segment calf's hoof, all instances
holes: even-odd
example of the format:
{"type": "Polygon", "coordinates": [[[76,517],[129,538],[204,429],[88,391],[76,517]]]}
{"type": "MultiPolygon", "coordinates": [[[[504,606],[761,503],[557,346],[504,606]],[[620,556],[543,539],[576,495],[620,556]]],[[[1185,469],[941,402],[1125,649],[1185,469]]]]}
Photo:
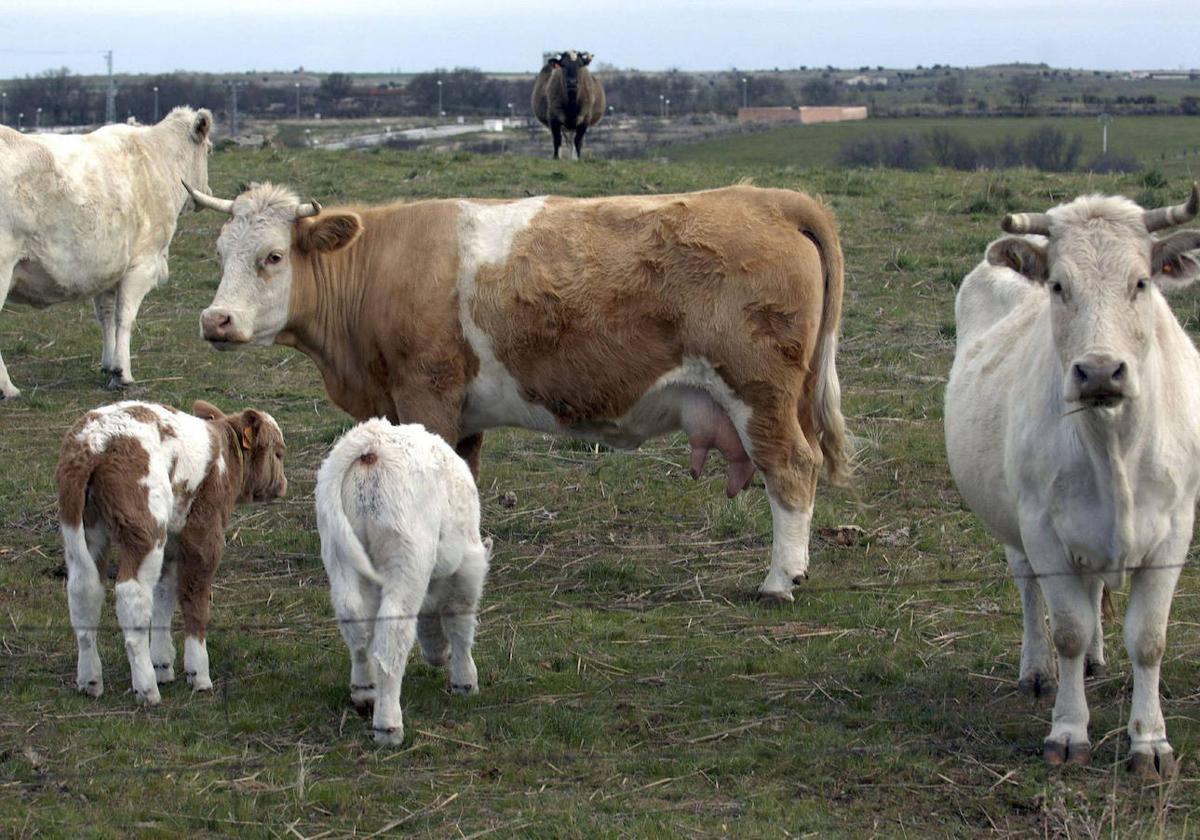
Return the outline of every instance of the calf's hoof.
{"type": "Polygon", "coordinates": [[[1044,743],[1044,749],[1043,753],[1045,761],[1052,766],[1058,766],[1069,764],[1084,766],[1090,762],[1091,750],[1090,744],[1085,742],[1079,744],[1066,742],[1054,741],[1047,739],[1044,743]]]}
{"type": "Polygon", "coordinates": [[[103,693],[103,681],[99,679],[83,682],[78,682],[77,685],[79,691],[93,698],[99,698],[103,693]]]}
{"type": "Polygon", "coordinates": [[[395,727],[373,727],[374,739],[376,743],[392,746],[398,746],[402,744],[404,736],[404,729],[402,725],[395,727]]]}
{"type": "Polygon", "coordinates": [[[1056,680],[1040,672],[1035,672],[1021,678],[1018,683],[1018,689],[1019,693],[1037,698],[1046,698],[1053,697],[1058,689],[1056,680]]]}
{"type": "Polygon", "coordinates": [[[159,685],[163,685],[173,682],[175,678],[175,674],[171,662],[164,664],[155,664],[154,666],[156,681],[159,685]]]}
{"type": "Polygon", "coordinates": [[[1172,750],[1168,749],[1157,753],[1152,751],[1134,752],[1130,754],[1126,762],[1127,769],[1136,776],[1148,782],[1165,781],[1175,777],[1178,767],[1172,750]]]}

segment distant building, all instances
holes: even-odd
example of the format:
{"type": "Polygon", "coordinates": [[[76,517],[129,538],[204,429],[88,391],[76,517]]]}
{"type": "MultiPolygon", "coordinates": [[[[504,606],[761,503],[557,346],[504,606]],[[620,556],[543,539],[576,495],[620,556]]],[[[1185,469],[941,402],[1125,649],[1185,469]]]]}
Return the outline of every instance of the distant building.
{"type": "Polygon", "coordinates": [[[865,120],[868,116],[867,106],[806,106],[796,107],[781,106],[777,107],[751,107],[738,109],[738,123],[790,123],[811,124],[859,120],[865,120]]]}

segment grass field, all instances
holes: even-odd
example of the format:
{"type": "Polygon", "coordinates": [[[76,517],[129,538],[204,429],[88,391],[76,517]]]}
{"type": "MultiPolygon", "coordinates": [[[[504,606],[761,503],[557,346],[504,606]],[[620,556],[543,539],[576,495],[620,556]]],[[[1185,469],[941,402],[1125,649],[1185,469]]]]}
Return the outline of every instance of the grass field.
{"type": "MultiPolygon", "coordinates": [[[[172,250],[171,282],[148,297],[134,337],[134,396],[184,406],[201,397],[228,409],[254,404],[272,411],[289,437],[289,498],[237,514],[218,581],[209,646],[216,690],[199,696],[172,684],[154,710],[136,708],[110,596],[101,637],[108,692],[96,701],[74,691],[75,645],[68,621],[52,477],[61,434],[80,413],[113,397],[101,389],[99,331],[83,302],[39,312],[9,307],[0,318],[0,346],[23,397],[0,412],[0,835],[15,837],[321,837],[928,836],[1181,837],[1198,833],[1200,708],[1200,575],[1188,567],[1177,595],[1163,672],[1164,711],[1182,771],[1172,783],[1145,787],[1120,769],[1132,676],[1118,621],[1106,628],[1110,676],[1089,683],[1094,757],[1091,767],[1049,771],[1039,756],[1051,710],[1016,694],[1020,608],[1000,552],[962,505],[944,464],[941,393],[953,350],[952,296],[1009,209],[1039,209],[1088,189],[1108,190],[1163,204],[1186,196],[1184,178],[1148,188],[1140,177],[806,170],[764,165],[583,162],[382,152],[367,154],[232,152],[213,157],[211,185],[224,196],[253,179],[283,179],[329,206],[339,199],[663,192],[716,186],[741,178],[820,193],[840,216],[848,270],[840,368],[850,429],[866,443],[856,492],[820,489],[811,579],[788,606],[760,606],[749,596],[765,572],[771,522],[761,487],[729,503],[718,464],[699,483],[688,480],[683,439],[660,440],[635,453],[611,453],[523,432],[497,432],[486,439],[480,488],[485,530],[497,540],[476,650],[482,692],[472,699],[450,697],[445,673],[411,662],[402,697],[408,736],[402,749],[377,749],[348,704],[346,652],[332,619],[311,506],[314,469],[349,420],[327,402],[312,363],[284,348],[218,355],[197,339],[197,314],[211,299],[219,275],[213,248],[221,218],[188,213],[172,250]],[[859,525],[861,538],[838,540],[842,525],[859,525]]],[[[1192,330],[1200,323],[1200,296],[1186,292],[1174,304],[1192,330]]]]}
{"type": "MultiPolygon", "coordinates": [[[[834,166],[843,143],[863,135],[888,136],[905,135],[922,136],[935,129],[947,129],[974,143],[995,143],[1009,135],[1019,140],[1043,124],[1056,127],[1069,137],[1078,132],[1084,140],[1081,162],[1086,163],[1102,153],[1101,126],[1092,117],[1047,117],[1043,118],[928,118],[892,119],[777,128],[747,135],[740,135],[671,147],[662,153],[672,161],[718,164],[733,166],[762,165],[818,168],[834,166]]],[[[1146,168],[1156,168],[1172,176],[1193,177],[1200,172],[1200,117],[1123,117],[1115,119],[1108,128],[1109,152],[1135,156],[1146,168]]]]}

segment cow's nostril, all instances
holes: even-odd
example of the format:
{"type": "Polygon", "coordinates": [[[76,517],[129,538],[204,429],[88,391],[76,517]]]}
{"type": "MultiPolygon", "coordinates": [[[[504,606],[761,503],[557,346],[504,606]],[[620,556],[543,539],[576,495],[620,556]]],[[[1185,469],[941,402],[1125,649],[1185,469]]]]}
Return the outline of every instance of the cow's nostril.
{"type": "Polygon", "coordinates": [[[1111,376],[1112,380],[1119,381],[1124,375],[1126,367],[1124,362],[1118,364],[1111,376]]]}
{"type": "Polygon", "coordinates": [[[221,320],[218,325],[219,328],[225,328],[229,327],[232,321],[231,315],[225,315],[221,320]]]}
{"type": "Polygon", "coordinates": [[[1075,364],[1073,367],[1073,374],[1080,383],[1086,383],[1088,380],[1088,376],[1086,371],[1081,364],[1075,364]]]}

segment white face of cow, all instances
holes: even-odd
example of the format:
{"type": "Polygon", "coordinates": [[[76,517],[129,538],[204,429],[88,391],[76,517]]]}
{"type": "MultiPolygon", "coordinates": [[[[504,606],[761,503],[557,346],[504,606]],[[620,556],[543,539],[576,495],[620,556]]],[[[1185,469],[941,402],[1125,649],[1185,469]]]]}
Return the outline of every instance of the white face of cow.
{"type": "Polygon", "coordinates": [[[362,232],[361,222],[356,214],[332,213],[309,220],[321,211],[318,204],[302,204],[291,191],[268,184],[255,185],[231,203],[200,195],[197,200],[205,206],[230,212],[232,217],[223,227],[216,244],[223,275],[212,305],[200,314],[201,336],[221,350],[246,345],[270,345],[288,325],[296,270],[306,270],[315,253],[347,247],[362,232]]]}
{"type": "Polygon", "coordinates": [[[1200,247],[1200,231],[1184,231],[1159,241],[1147,231],[1146,212],[1132,202],[1119,198],[1085,197],[1036,217],[1043,220],[1049,243],[1023,238],[1004,238],[992,244],[987,253],[988,262],[1014,269],[1027,278],[1045,285],[1050,297],[1050,316],[1054,346],[1062,366],[1063,400],[1069,405],[1082,408],[1114,408],[1140,396],[1140,374],[1154,346],[1155,300],[1161,291],[1188,285],[1200,271],[1187,251],[1200,247]]]}

